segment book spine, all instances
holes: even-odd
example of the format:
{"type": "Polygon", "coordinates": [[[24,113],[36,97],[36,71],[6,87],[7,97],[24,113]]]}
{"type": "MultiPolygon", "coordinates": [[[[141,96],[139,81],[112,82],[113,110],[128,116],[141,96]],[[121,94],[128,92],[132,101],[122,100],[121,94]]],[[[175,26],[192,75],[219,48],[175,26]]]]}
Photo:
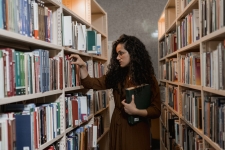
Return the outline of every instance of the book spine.
{"type": "Polygon", "coordinates": [[[0,98],[4,98],[5,97],[4,94],[4,83],[5,85],[4,81],[5,83],[4,78],[4,57],[3,59],[4,56],[2,51],[0,49],[0,98]]]}

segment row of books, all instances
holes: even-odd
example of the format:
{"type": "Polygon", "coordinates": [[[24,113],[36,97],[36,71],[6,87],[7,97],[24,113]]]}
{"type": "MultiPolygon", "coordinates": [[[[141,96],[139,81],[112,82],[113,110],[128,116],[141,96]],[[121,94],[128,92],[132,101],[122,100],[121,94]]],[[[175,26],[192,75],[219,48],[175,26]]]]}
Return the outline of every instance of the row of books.
{"type": "Polygon", "coordinates": [[[205,99],[204,104],[204,134],[206,135],[215,142],[223,149],[225,148],[225,142],[223,136],[225,132],[225,126],[224,122],[225,122],[224,118],[225,114],[225,97],[217,96],[205,96],[204,99],[205,99]]]}
{"type": "Polygon", "coordinates": [[[81,24],[76,21],[72,21],[72,16],[62,16],[62,24],[63,30],[62,28],[63,42],[63,46],[71,47],[72,48],[78,50],[84,51],[91,54],[96,54],[100,55],[102,53],[101,38],[101,34],[97,33],[97,31],[91,29],[87,29],[86,25],[81,24]]]}
{"type": "Polygon", "coordinates": [[[178,82],[178,69],[177,58],[172,58],[170,59],[169,59],[164,63],[161,65],[159,72],[160,70],[160,78],[166,80],[172,81],[174,82],[178,82]]]}
{"type": "MultiPolygon", "coordinates": [[[[182,150],[180,149],[187,150],[195,150],[195,149],[199,150],[203,150],[203,139],[189,126],[183,121],[181,120],[175,115],[164,107],[163,111],[167,112],[165,114],[166,116],[164,120],[165,122],[161,123],[162,128],[161,133],[161,138],[164,145],[167,149],[174,150],[182,150]]],[[[205,141],[204,145],[205,149],[210,150],[216,150],[210,146],[210,144],[205,141]]]]}
{"type": "Polygon", "coordinates": [[[225,1],[223,0],[201,0],[200,3],[200,4],[202,8],[201,19],[202,17],[202,36],[205,36],[225,26],[225,1]]]}
{"type": "Polygon", "coordinates": [[[97,127],[96,125],[92,125],[88,124],[89,125],[82,126],[67,134],[66,143],[66,150],[77,150],[75,149],[82,150],[80,149],[90,150],[97,146],[97,127]]]}
{"type": "Polygon", "coordinates": [[[193,9],[192,12],[185,16],[180,22],[177,26],[177,49],[179,49],[188,45],[196,41],[200,38],[199,23],[199,10],[197,9],[193,9]]]}
{"type": "Polygon", "coordinates": [[[104,118],[100,115],[94,117],[94,123],[92,124],[88,123],[87,125],[81,126],[79,127],[67,134],[66,142],[66,149],[69,150],[75,150],[73,149],[81,150],[85,149],[86,150],[92,150],[93,148],[97,150],[99,147],[98,143],[97,145],[97,140],[104,132],[103,119],[104,118]]]}
{"type": "Polygon", "coordinates": [[[95,104],[94,106],[96,107],[94,109],[95,111],[96,112],[104,108],[106,108],[107,104],[108,104],[107,95],[107,94],[105,90],[100,90],[98,91],[94,91],[93,95],[95,104]]]}
{"type": "Polygon", "coordinates": [[[25,52],[9,48],[4,48],[0,50],[0,69],[1,74],[0,79],[1,83],[0,87],[0,98],[13,96],[17,95],[21,95],[30,94],[49,91],[63,88],[62,71],[62,64],[63,60],[62,57],[57,56],[53,57],[49,56],[49,51],[40,49],[37,49],[30,52],[25,52]]]}
{"type": "Polygon", "coordinates": [[[168,60],[160,65],[160,77],[161,79],[165,79],[174,82],[178,82],[178,73],[179,75],[178,69],[179,71],[178,67],[180,67],[180,81],[181,83],[197,85],[201,85],[201,70],[200,57],[200,53],[198,52],[188,52],[190,53],[186,53],[186,55],[180,55],[180,65],[178,65],[177,60],[177,58],[172,58],[168,60]]]}
{"type": "Polygon", "coordinates": [[[159,44],[160,54],[160,58],[162,58],[171,53],[175,52],[177,49],[177,37],[176,32],[171,32],[173,33],[168,33],[168,36],[167,34],[164,41],[160,41],[159,44]]]}
{"type": "Polygon", "coordinates": [[[179,112],[179,106],[178,91],[178,87],[170,85],[168,85],[168,105],[176,111],[179,112]]]}
{"type": "Polygon", "coordinates": [[[87,122],[89,117],[91,113],[91,106],[93,105],[91,101],[91,95],[84,95],[77,93],[73,93],[69,94],[69,93],[65,95],[65,110],[66,114],[65,118],[66,122],[66,128],[79,126],[80,125],[84,122],[87,122]]]}
{"type": "Polygon", "coordinates": [[[47,7],[45,5],[44,1],[40,0],[1,0],[0,5],[0,10],[2,11],[0,14],[0,28],[3,29],[18,33],[25,36],[32,37],[36,39],[39,39],[48,42],[52,42],[52,26],[53,22],[52,15],[52,10],[51,10],[47,7]]]}
{"type": "MultiPolygon", "coordinates": [[[[206,86],[217,89],[224,89],[225,85],[225,80],[224,73],[225,69],[225,64],[224,60],[225,56],[225,50],[224,41],[208,41],[204,46],[204,51],[202,54],[203,77],[203,86],[206,86]]],[[[180,78],[180,82],[183,83],[197,85],[201,85],[201,76],[200,53],[198,52],[190,52],[185,55],[180,55],[180,74],[181,72],[180,78]]],[[[174,82],[177,81],[177,72],[176,57],[171,59],[165,62],[167,63],[161,65],[160,72],[160,78],[162,79],[166,79],[174,82]]]]}
{"type": "Polygon", "coordinates": [[[202,106],[201,95],[200,91],[190,90],[182,90],[181,93],[181,98],[180,107],[181,113],[185,120],[191,124],[195,127],[199,129],[202,129],[202,106]]]}
{"type": "Polygon", "coordinates": [[[222,90],[225,89],[225,48],[224,41],[213,41],[207,42],[205,46],[205,50],[202,55],[203,73],[203,85],[209,87],[222,90]]]}
{"type": "Polygon", "coordinates": [[[198,52],[190,52],[185,55],[181,55],[180,57],[181,63],[180,62],[181,79],[181,83],[197,85],[201,85],[201,70],[200,57],[200,53],[198,52]]]}
{"type": "MultiPolygon", "coordinates": [[[[69,59],[69,55],[65,55],[64,63],[65,65],[64,69],[65,77],[64,75],[65,81],[65,87],[72,87],[79,86],[81,85],[80,76],[80,67],[78,65],[72,64],[71,60],[69,59]]],[[[105,71],[105,66],[101,62],[89,60],[87,61],[86,62],[88,72],[92,72],[90,73],[93,74],[93,77],[100,77],[104,75],[105,74],[104,69],[105,71]]]]}
{"type": "Polygon", "coordinates": [[[3,106],[3,111],[6,113],[1,113],[0,117],[1,133],[1,145],[1,149],[7,150],[18,149],[23,149],[26,145],[30,149],[37,149],[43,144],[55,138],[61,134],[60,123],[60,105],[58,101],[53,103],[45,104],[40,104],[36,106],[34,103],[26,104],[8,104],[3,106]]]}
{"type": "Polygon", "coordinates": [[[64,57],[65,58],[64,61],[65,68],[64,66],[64,71],[65,77],[64,75],[65,83],[65,87],[72,87],[79,86],[81,85],[80,76],[80,67],[78,65],[72,64],[71,65],[71,60],[69,59],[69,55],[65,55],[64,57]]]}

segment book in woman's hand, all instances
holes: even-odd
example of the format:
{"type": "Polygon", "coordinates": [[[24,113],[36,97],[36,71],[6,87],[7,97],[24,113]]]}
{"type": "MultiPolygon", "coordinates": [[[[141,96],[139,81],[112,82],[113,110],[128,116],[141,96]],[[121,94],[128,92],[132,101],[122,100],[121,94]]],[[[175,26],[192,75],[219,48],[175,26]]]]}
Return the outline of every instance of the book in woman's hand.
{"type": "MultiPolygon", "coordinates": [[[[146,109],[150,106],[151,102],[151,92],[150,85],[148,84],[138,86],[129,88],[126,89],[126,103],[130,103],[132,100],[132,96],[134,93],[134,101],[136,105],[137,109],[146,109]]],[[[129,115],[128,118],[128,123],[131,125],[133,125],[143,120],[145,118],[135,115],[129,115]]]]}

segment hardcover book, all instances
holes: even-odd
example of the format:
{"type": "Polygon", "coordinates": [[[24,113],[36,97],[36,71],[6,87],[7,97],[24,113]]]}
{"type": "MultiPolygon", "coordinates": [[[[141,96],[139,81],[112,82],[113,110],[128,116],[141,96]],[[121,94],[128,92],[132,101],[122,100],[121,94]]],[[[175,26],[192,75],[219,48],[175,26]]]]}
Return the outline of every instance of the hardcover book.
{"type": "MultiPolygon", "coordinates": [[[[146,85],[143,85],[135,87],[127,88],[126,91],[126,103],[130,103],[132,100],[132,96],[134,93],[134,101],[136,105],[137,108],[140,109],[146,109],[150,106],[151,102],[151,94],[152,96],[150,86],[149,84],[144,84],[146,85]]],[[[128,116],[128,123],[131,125],[133,125],[141,121],[142,121],[143,118],[139,116],[135,115],[132,115],[128,116]]]]}

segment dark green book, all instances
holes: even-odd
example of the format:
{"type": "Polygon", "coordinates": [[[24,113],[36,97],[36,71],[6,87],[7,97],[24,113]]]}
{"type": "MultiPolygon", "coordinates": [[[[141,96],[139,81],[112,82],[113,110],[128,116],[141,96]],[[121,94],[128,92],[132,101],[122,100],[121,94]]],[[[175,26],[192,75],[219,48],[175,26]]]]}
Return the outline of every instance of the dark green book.
{"type": "MultiPolygon", "coordinates": [[[[149,107],[151,103],[151,89],[149,84],[145,84],[145,85],[135,87],[127,88],[126,91],[126,103],[130,103],[132,99],[132,95],[134,94],[134,101],[136,105],[137,108],[140,109],[145,109],[149,107]]],[[[143,120],[143,117],[142,117],[135,115],[131,115],[129,116],[128,117],[128,123],[131,125],[133,125],[143,120]]]]}

